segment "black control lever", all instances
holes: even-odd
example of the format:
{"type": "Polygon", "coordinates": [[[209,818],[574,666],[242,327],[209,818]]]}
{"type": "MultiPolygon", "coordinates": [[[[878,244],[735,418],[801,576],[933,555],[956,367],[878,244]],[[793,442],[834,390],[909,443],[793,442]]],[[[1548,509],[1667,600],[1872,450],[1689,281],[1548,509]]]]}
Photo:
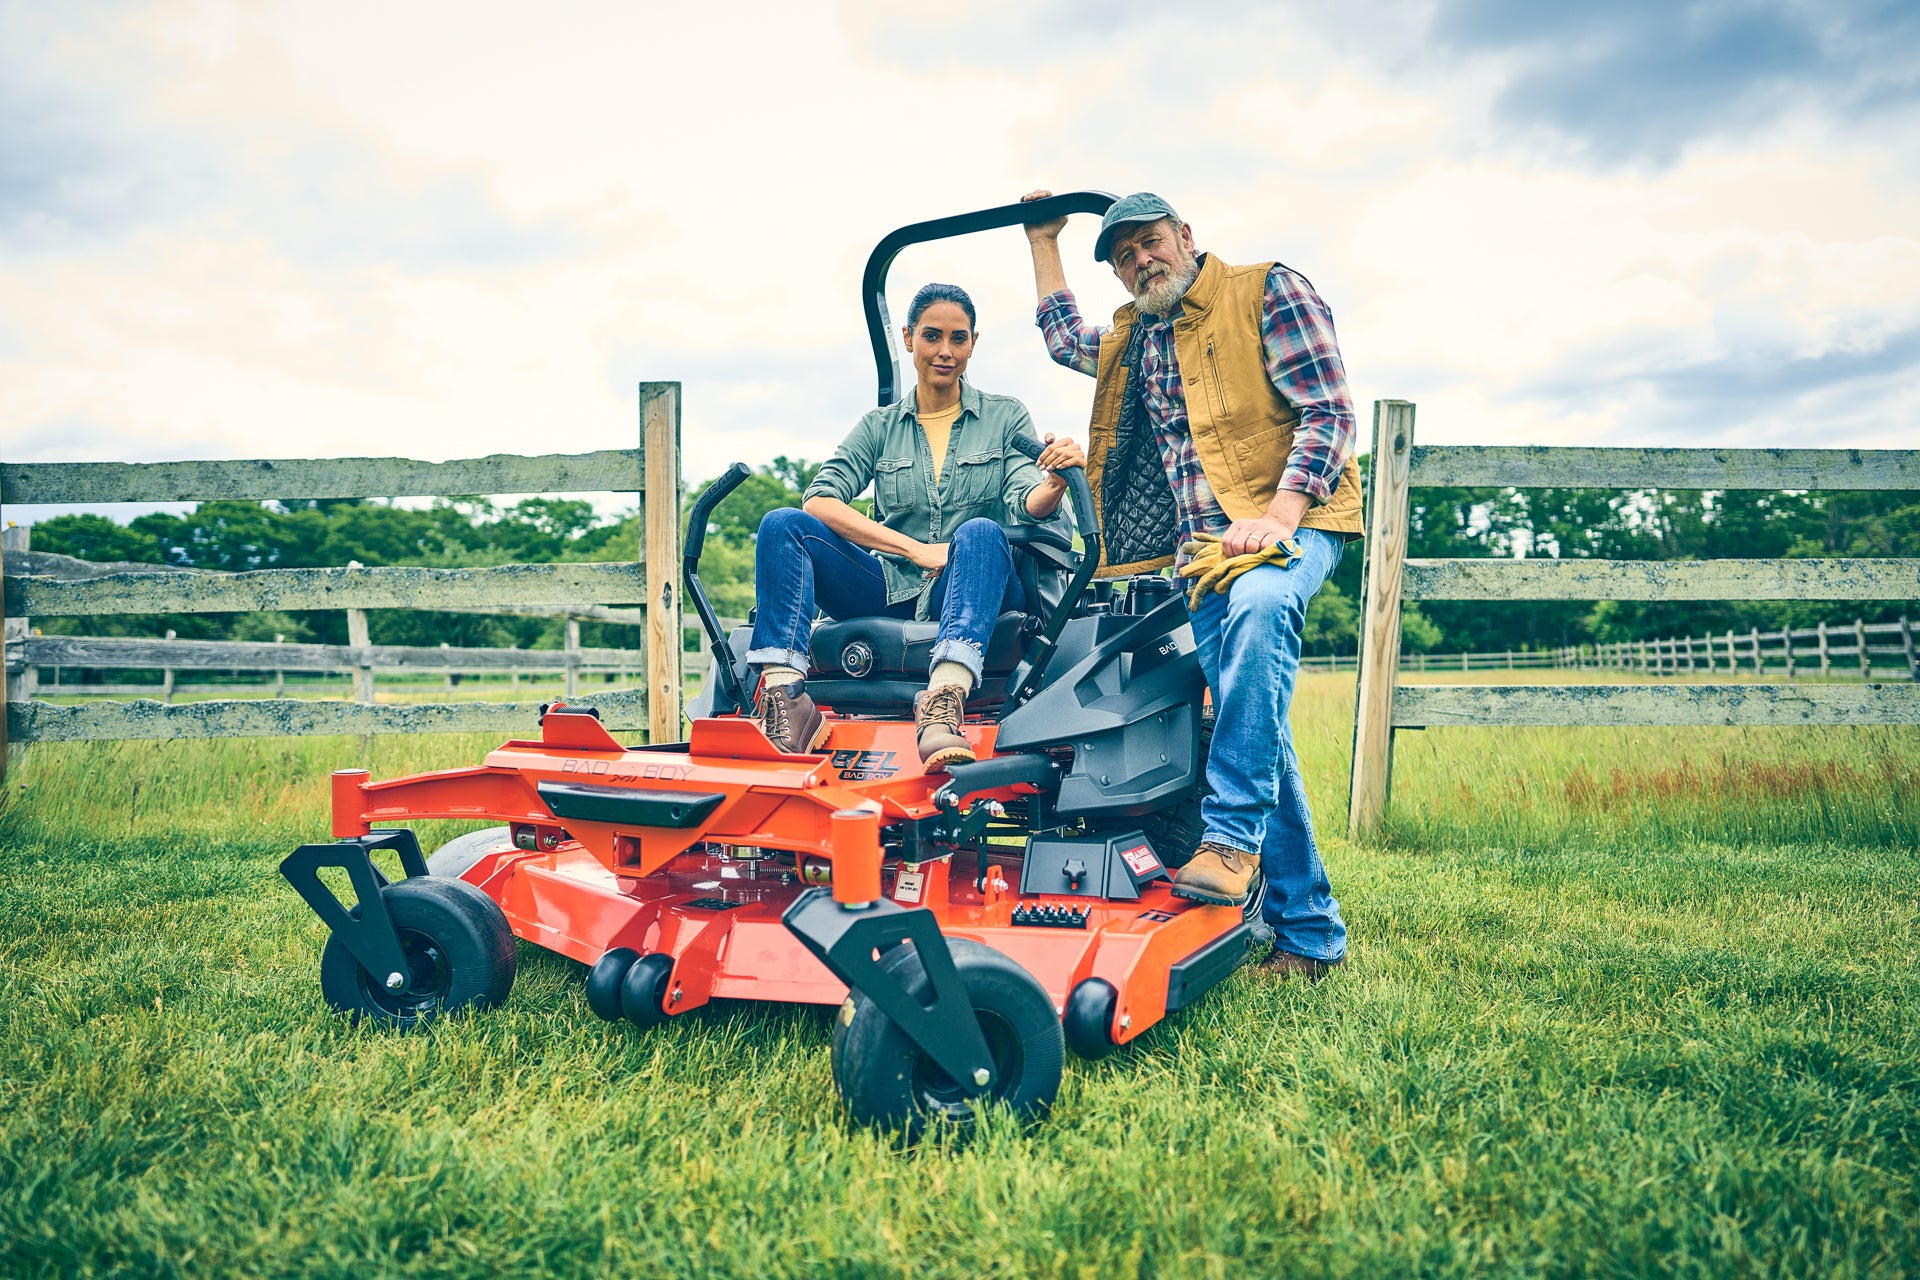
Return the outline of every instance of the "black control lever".
{"type": "Polygon", "coordinates": [[[716,662],[722,687],[737,709],[744,711],[751,705],[734,669],[730,647],[698,576],[698,566],[712,510],[752,474],[746,464],[737,461],[707,487],[695,504],[690,518],[683,548],[683,567],[688,592],[710,641],[710,651],[716,662]]]}
{"type": "MultiPolygon", "coordinates": [[[[1041,634],[1034,642],[1033,658],[1018,686],[1009,691],[1001,712],[1001,720],[1012,712],[1038,684],[1056,649],[1059,637],[1098,569],[1102,554],[1100,533],[1093,496],[1082,467],[1061,468],[1068,487],[1070,500],[1083,542],[1081,560],[1065,594],[1047,619],[1041,634]]],[[[1037,460],[1044,447],[1037,439],[1016,434],[1012,440],[1014,447],[1029,458],[1037,460]]]]}

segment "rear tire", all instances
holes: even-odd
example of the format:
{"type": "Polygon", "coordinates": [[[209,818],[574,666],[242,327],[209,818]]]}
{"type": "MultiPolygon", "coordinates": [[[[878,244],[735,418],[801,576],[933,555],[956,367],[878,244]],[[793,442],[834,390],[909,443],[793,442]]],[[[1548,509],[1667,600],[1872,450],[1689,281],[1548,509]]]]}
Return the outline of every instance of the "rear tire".
{"type": "MultiPolygon", "coordinates": [[[[1057,1093],[1064,1065],[1064,1034],[1046,991],[1030,973],[1000,951],[968,939],[949,939],[947,944],[994,1060],[994,1079],[985,1100],[1006,1104],[1023,1122],[1043,1119],[1057,1093]]],[[[855,993],[836,1017],[831,1049],[834,1080],[856,1122],[892,1129],[914,1139],[939,1120],[969,1128],[975,1115],[966,1094],[866,996],[855,993]]],[[[898,947],[881,961],[882,969],[918,999],[927,997],[929,984],[920,955],[911,947],[898,947]]]]}
{"type": "Polygon", "coordinates": [[[1141,827],[1162,863],[1171,870],[1182,866],[1190,860],[1205,834],[1205,826],[1201,811],[1202,800],[1212,793],[1206,775],[1214,726],[1214,716],[1211,706],[1201,710],[1198,733],[1197,784],[1193,791],[1172,806],[1143,816],[1140,820],[1141,827]]]}
{"type": "Polygon", "coordinates": [[[465,881],[434,876],[412,878],[389,885],[380,892],[408,962],[407,983],[399,992],[386,989],[383,975],[370,975],[337,937],[329,937],[320,962],[322,993],[330,1005],[358,1022],[362,1017],[407,1030],[444,1016],[500,1004],[510,992],[517,966],[517,953],[511,929],[496,902],[465,881]]]}

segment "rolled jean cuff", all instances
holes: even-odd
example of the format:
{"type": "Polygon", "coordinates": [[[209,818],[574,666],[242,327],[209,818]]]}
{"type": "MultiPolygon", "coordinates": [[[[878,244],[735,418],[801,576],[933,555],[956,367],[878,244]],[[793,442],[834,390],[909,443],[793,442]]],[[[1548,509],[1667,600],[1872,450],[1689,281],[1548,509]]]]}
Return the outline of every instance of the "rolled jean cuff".
{"type": "Polygon", "coordinates": [[[958,663],[968,670],[976,687],[981,683],[984,664],[982,649],[971,642],[956,638],[949,638],[936,643],[931,652],[929,669],[945,660],[958,663]]]}
{"type": "Polygon", "coordinates": [[[745,657],[747,664],[753,667],[764,667],[770,665],[781,665],[805,672],[809,669],[810,660],[807,651],[773,648],[749,649],[745,657]]]}

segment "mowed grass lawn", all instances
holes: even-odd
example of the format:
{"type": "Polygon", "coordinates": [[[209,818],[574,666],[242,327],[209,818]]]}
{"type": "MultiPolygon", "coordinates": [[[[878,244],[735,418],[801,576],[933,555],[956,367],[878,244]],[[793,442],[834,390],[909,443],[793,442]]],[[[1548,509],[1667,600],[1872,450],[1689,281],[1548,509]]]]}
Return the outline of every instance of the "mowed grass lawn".
{"type": "Polygon", "coordinates": [[[518,985],[504,1009],[412,1036],[349,1027],[322,1005],[315,972],[324,929],[274,871],[294,844],[325,836],[325,771],[365,763],[378,775],[475,761],[489,743],[466,738],[42,746],[17,757],[0,832],[0,1272],[8,1275],[386,1275],[1087,1276],[1273,1274],[1902,1275],[1920,1271],[1920,966],[1920,731],[1432,731],[1400,737],[1392,828],[1363,846],[1342,837],[1352,677],[1314,676],[1301,688],[1296,733],[1354,946],[1344,970],[1316,987],[1243,972],[1126,1051],[1092,1066],[1071,1059],[1053,1120],[1027,1133],[995,1120],[972,1139],[903,1150],[844,1121],[829,1081],[825,1011],[718,1004],[645,1034],[591,1016],[576,965],[523,945],[518,985]]]}

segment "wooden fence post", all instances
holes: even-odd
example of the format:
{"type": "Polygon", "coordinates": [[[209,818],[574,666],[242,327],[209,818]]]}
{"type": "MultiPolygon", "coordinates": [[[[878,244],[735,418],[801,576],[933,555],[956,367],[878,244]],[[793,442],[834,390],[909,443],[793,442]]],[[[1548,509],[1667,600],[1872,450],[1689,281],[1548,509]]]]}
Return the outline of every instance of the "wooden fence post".
{"type": "Polygon", "coordinates": [[[1871,660],[1864,620],[1857,617],[1854,626],[1858,649],[1858,655],[1861,677],[1864,681],[1871,681],[1871,660]]]}
{"type": "Polygon", "coordinates": [[[680,603],[680,480],[681,384],[677,382],[640,383],[641,442],[646,489],[643,499],[644,557],[648,596],[646,607],[649,742],[662,743],[680,740],[682,721],[682,619],[680,603]]]}
{"type": "MultiPolygon", "coordinates": [[[[365,609],[347,609],[348,646],[359,649],[370,648],[368,617],[365,609]]],[[[360,703],[371,704],[375,701],[373,668],[369,665],[357,665],[353,667],[354,689],[354,699],[360,703]]]]}
{"type": "MultiPolygon", "coordinates": [[[[284,668],[276,668],[274,673],[275,699],[284,698],[285,694],[284,681],[284,668]]],[[[285,638],[283,633],[275,633],[275,644],[285,644],[285,638]]]]}
{"type": "Polygon", "coordinates": [[[1920,655],[1917,655],[1910,620],[1904,615],[1900,621],[1901,634],[1910,680],[1920,683],[1920,655]]]}
{"type": "Polygon", "coordinates": [[[1795,678],[1794,632],[1790,625],[1785,625],[1782,632],[1786,679],[1790,682],[1795,678]]]}
{"type": "Polygon", "coordinates": [[[4,555],[6,551],[26,552],[29,548],[30,527],[8,526],[0,530],[0,783],[4,783],[11,751],[8,724],[12,703],[26,701],[28,678],[31,668],[23,665],[16,679],[8,677],[5,652],[7,645],[17,640],[23,642],[27,635],[28,620],[7,615],[4,602],[5,582],[4,555]]]}
{"type": "MultiPolygon", "coordinates": [[[[163,669],[162,689],[164,702],[171,704],[175,686],[175,672],[171,667],[163,669]]],[[[174,640],[177,634],[174,629],[168,629],[165,633],[164,639],[170,641],[174,640]]]]}
{"type": "Polygon", "coordinates": [[[1385,816],[1390,795],[1393,703],[1400,653],[1402,580],[1408,545],[1411,453],[1416,409],[1410,401],[1375,401],[1371,475],[1368,486],[1368,526],[1364,545],[1362,625],[1349,805],[1349,830],[1355,837],[1376,827],[1385,816]]]}
{"type": "Polygon", "coordinates": [[[1830,657],[1827,624],[1823,621],[1817,624],[1818,653],[1822,678],[1829,676],[1830,666],[1830,657]]]}
{"type": "Polygon", "coordinates": [[[567,618],[565,624],[565,654],[564,692],[566,697],[571,698],[577,695],[580,657],[580,627],[579,620],[575,618],[567,618]]]}

